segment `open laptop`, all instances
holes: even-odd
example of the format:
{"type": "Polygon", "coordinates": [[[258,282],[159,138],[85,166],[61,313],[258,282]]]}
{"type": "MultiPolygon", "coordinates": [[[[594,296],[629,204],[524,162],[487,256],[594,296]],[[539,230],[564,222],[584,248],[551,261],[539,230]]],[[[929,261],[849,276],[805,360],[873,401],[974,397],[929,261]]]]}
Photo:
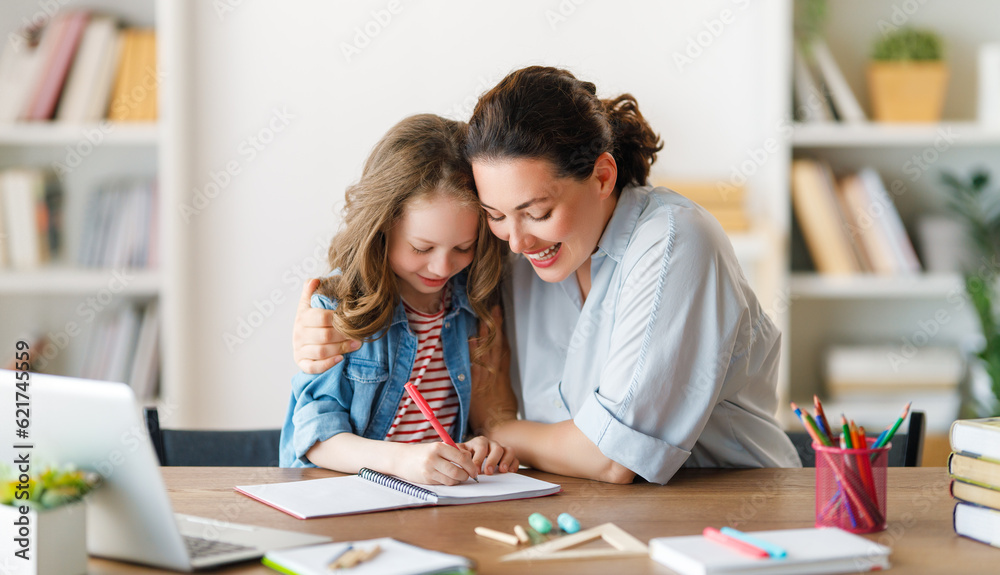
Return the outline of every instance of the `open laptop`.
{"type": "Polygon", "coordinates": [[[173,513],[156,458],[131,388],[125,384],[94,381],[31,373],[29,392],[31,398],[29,438],[12,440],[16,432],[13,409],[15,394],[16,372],[0,369],[0,397],[12,410],[0,419],[0,462],[13,462],[19,451],[13,445],[30,444],[31,473],[39,472],[44,466],[73,464],[78,468],[100,472],[106,482],[87,498],[87,548],[92,555],[187,571],[261,557],[266,551],[330,541],[328,537],[271,529],[173,513]]]}

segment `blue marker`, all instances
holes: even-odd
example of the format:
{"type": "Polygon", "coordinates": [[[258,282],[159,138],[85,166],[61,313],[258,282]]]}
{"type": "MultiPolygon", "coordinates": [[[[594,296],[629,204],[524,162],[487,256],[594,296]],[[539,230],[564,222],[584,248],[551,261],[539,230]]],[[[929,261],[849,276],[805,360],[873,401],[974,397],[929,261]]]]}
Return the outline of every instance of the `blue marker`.
{"type": "Polygon", "coordinates": [[[568,534],[572,534],[578,532],[580,529],[579,521],[575,518],[567,513],[561,513],[557,518],[557,523],[561,530],[568,534]]]}
{"type": "Polygon", "coordinates": [[[764,550],[773,558],[784,558],[788,555],[784,549],[776,545],[729,527],[722,527],[719,531],[726,535],[740,540],[764,550]]]}

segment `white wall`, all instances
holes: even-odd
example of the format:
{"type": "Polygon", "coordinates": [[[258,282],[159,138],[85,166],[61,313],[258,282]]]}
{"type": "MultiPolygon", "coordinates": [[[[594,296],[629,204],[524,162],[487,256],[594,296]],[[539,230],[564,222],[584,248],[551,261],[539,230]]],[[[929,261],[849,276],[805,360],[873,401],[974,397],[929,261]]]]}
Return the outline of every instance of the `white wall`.
{"type": "MultiPolygon", "coordinates": [[[[168,423],[204,427],[268,427],[281,425],[287,405],[290,378],[296,370],[291,358],[291,327],[301,283],[294,274],[304,266],[311,275],[322,272],[320,259],[336,226],[344,188],[357,178],[368,150],[388,127],[408,114],[428,111],[466,120],[477,96],[513,69],[532,64],[560,65],[597,84],[601,96],[630,91],[666,144],[654,171],[676,177],[729,177],[731,171],[770,135],[787,107],[782,97],[760,87],[761,74],[784,65],[773,46],[776,1],[754,2],[723,0],[696,2],[637,0],[610,2],[568,0],[493,2],[399,2],[400,11],[381,27],[372,12],[386,12],[389,1],[351,2],[241,2],[230,12],[218,13],[219,2],[194,2],[191,33],[193,122],[190,128],[191,188],[180,197],[193,205],[195,195],[232,161],[241,171],[180,231],[187,239],[189,307],[185,316],[183,404],[168,423]],[[281,301],[244,342],[226,345],[226,333],[237,335],[240,318],[257,320],[254,307],[274,294],[281,301]],[[290,120],[252,159],[244,141],[269,127],[277,110],[287,111],[290,120]],[[366,28],[380,31],[349,60],[341,49],[366,28]],[[679,67],[674,57],[691,48],[692,62],[679,67]]],[[[751,177],[751,192],[759,194],[783,181],[784,163],[777,159],[751,177]]]]}

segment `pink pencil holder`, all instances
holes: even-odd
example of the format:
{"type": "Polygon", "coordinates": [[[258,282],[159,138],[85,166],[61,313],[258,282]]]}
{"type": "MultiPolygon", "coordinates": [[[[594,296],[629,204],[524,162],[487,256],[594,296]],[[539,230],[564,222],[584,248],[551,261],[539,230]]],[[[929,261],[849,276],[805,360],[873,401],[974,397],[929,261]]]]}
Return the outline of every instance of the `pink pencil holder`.
{"type": "Polygon", "coordinates": [[[880,448],[873,448],[875,438],[869,438],[867,448],[844,449],[813,444],[816,455],[816,527],[837,527],[853,533],[870,533],[886,529],[886,495],[888,454],[891,442],[880,448]]]}

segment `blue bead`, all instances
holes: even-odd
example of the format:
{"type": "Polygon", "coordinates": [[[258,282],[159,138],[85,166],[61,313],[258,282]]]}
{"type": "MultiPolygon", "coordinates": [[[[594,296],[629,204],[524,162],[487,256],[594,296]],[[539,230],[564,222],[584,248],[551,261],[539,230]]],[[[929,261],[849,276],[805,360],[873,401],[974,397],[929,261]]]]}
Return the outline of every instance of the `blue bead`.
{"type": "Polygon", "coordinates": [[[558,527],[568,534],[577,533],[580,529],[580,525],[578,520],[572,516],[566,513],[561,513],[557,518],[558,527]]]}
{"type": "Polygon", "coordinates": [[[550,532],[552,527],[551,521],[546,517],[539,513],[532,513],[528,519],[529,525],[539,533],[546,534],[550,532]]]}

